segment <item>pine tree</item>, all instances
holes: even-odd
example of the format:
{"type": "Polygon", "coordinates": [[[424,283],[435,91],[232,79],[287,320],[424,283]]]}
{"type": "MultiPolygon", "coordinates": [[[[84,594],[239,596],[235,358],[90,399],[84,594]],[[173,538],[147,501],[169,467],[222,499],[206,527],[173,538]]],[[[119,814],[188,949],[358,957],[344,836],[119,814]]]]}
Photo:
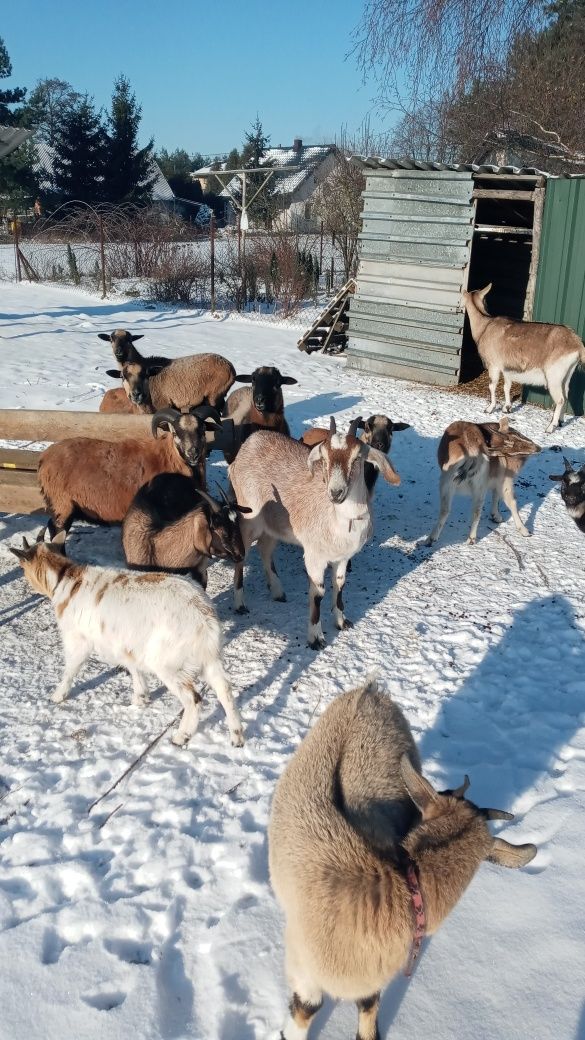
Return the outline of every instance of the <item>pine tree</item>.
{"type": "MultiPolygon", "coordinates": [[[[261,166],[268,171],[273,163],[265,157],[270,145],[270,136],[265,133],[258,114],[255,121],[249,131],[245,133],[245,139],[240,159],[241,166],[255,169],[261,166]]],[[[270,226],[275,207],[273,199],[275,185],[273,176],[262,189],[248,210],[252,220],[265,226],[270,226]]],[[[261,173],[247,175],[247,195],[250,199],[261,186],[267,174],[261,173]]]]}
{"type": "Polygon", "coordinates": [[[104,193],[107,200],[117,204],[129,203],[138,204],[145,204],[151,201],[153,187],[156,180],[156,174],[153,170],[153,139],[142,150],[138,146],[138,132],[141,119],[141,108],[137,103],[128,81],[123,74],[115,81],[110,114],[108,118],[107,151],[104,193]]]}
{"type": "MultiPolygon", "coordinates": [[[[13,112],[8,106],[16,105],[24,100],[26,93],[25,88],[14,88],[9,90],[0,90],[0,124],[9,126],[18,124],[20,112],[13,112]]],[[[9,78],[12,74],[12,65],[3,39],[0,36],[0,79],[9,78]]]]}
{"type": "Polygon", "coordinates": [[[240,156],[237,148],[233,148],[227,156],[226,161],[226,169],[230,170],[240,168],[240,156]]]}
{"type": "Polygon", "coordinates": [[[64,117],[60,125],[56,140],[53,173],[53,185],[60,201],[81,201],[90,204],[95,204],[103,200],[104,190],[105,135],[100,113],[96,113],[92,102],[86,94],[64,117]]]}

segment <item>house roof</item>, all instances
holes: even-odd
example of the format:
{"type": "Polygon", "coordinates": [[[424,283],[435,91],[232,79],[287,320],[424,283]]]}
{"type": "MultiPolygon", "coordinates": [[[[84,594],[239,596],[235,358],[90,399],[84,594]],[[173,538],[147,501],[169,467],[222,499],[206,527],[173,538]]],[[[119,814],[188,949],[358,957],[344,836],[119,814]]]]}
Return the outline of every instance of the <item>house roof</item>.
{"type": "MultiPolygon", "coordinates": [[[[292,169],[289,175],[280,175],[274,179],[274,194],[288,195],[293,193],[335,149],[334,144],[302,146],[295,148],[294,146],[269,148],[260,160],[259,165],[285,170],[290,167],[299,169],[292,169]]],[[[196,178],[209,176],[213,171],[220,172],[225,171],[226,165],[225,161],[212,163],[193,172],[191,176],[196,178]]],[[[233,192],[239,189],[241,179],[237,175],[232,178],[227,187],[233,192]]],[[[230,195],[225,188],[220,194],[224,196],[230,195]]]]}
{"type": "MultiPolygon", "coordinates": [[[[35,145],[37,156],[35,168],[42,178],[41,186],[48,187],[52,178],[55,153],[54,148],[41,140],[36,140],[35,145]]],[[[157,176],[153,186],[153,202],[174,201],[174,195],[171,188],[157,163],[152,159],[151,166],[151,174],[157,176]]]]}
{"type": "Polygon", "coordinates": [[[4,158],[17,148],[32,135],[32,131],[23,128],[0,125],[0,158],[4,158]]]}

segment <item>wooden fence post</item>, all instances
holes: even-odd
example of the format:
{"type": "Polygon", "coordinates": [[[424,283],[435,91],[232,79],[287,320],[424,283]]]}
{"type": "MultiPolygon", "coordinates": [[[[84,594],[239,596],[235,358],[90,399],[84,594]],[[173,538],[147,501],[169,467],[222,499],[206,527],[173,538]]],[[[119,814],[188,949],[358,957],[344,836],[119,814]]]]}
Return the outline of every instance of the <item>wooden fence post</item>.
{"type": "Polygon", "coordinates": [[[19,230],[16,209],[13,212],[13,223],[14,245],[15,252],[16,278],[17,282],[21,282],[22,278],[20,257],[19,238],[19,230]]]}
{"type": "Polygon", "coordinates": [[[211,310],[215,311],[216,302],[215,297],[215,217],[212,211],[210,222],[210,263],[211,285],[211,310]]]}
{"type": "Polygon", "coordinates": [[[102,290],[102,299],[106,299],[106,282],[105,259],[104,233],[103,222],[103,218],[101,214],[99,214],[100,251],[101,259],[102,290]]]}

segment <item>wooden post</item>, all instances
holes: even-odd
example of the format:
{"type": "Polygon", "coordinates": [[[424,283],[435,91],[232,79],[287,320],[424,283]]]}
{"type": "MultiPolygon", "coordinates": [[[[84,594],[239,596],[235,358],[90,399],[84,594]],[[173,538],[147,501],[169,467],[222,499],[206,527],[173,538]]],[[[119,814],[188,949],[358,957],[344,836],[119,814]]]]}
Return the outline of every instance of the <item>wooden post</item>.
{"type": "Polygon", "coordinates": [[[215,217],[212,211],[210,222],[210,264],[211,286],[211,310],[215,311],[216,302],[215,297],[215,217]]]}
{"type": "Polygon", "coordinates": [[[22,279],[20,256],[19,239],[19,231],[16,210],[13,210],[13,222],[14,244],[15,251],[16,273],[16,279],[19,283],[22,279]]]}
{"type": "Polygon", "coordinates": [[[105,259],[104,233],[103,222],[103,218],[101,214],[99,214],[100,251],[101,259],[102,290],[102,299],[106,299],[106,282],[105,259]]]}
{"type": "Polygon", "coordinates": [[[333,252],[331,257],[330,276],[330,280],[331,290],[333,290],[334,282],[334,257],[333,252]]]}
{"type": "Polygon", "coordinates": [[[319,271],[322,272],[323,262],[323,248],[324,226],[324,222],[325,221],[321,220],[320,225],[320,243],[319,266],[319,271]]]}
{"type": "Polygon", "coordinates": [[[525,321],[532,321],[535,291],[538,268],[543,212],[545,196],[545,185],[543,181],[534,191],[534,201],[531,258],[523,315],[525,321]]]}

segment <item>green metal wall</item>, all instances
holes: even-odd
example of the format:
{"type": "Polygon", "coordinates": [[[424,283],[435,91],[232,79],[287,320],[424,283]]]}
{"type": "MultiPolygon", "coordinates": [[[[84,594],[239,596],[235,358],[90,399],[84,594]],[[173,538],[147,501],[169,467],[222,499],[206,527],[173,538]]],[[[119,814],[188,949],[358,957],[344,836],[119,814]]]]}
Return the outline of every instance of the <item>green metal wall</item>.
{"type": "MultiPolygon", "coordinates": [[[[573,328],[581,337],[585,339],[585,176],[566,179],[551,179],[547,181],[533,313],[533,320],[566,324],[573,328]]],[[[585,411],[585,374],[578,368],[572,379],[569,395],[570,410],[581,416],[585,411]]],[[[553,404],[549,396],[542,388],[526,387],[523,399],[549,407],[553,404]]]]}
{"type": "Polygon", "coordinates": [[[464,316],[461,306],[461,292],[469,259],[473,231],[472,176],[471,172],[402,170],[381,169],[367,172],[356,292],[350,301],[348,365],[362,370],[443,385],[458,383],[464,316]]]}

